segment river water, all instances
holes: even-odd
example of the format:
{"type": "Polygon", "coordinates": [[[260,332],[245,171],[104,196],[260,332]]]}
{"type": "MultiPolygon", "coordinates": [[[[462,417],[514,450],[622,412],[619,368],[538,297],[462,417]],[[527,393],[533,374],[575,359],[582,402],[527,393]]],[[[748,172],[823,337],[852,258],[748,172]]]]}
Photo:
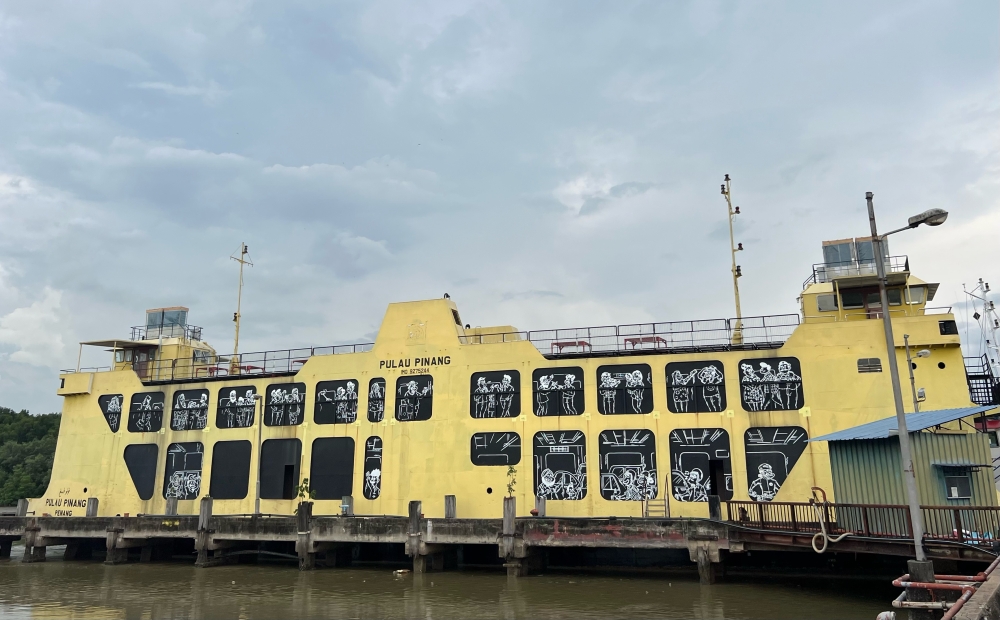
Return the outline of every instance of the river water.
{"type": "Polygon", "coordinates": [[[96,561],[65,562],[53,556],[45,563],[0,562],[0,619],[13,620],[32,618],[142,619],[169,618],[352,618],[367,619],[400,618],[425,620],[468,619],[595,619],[599,618],[728,620],[830,618],[872,620],[889,605],[893,592],[880,583],[836,582],[791,583],[786,580],[729,579],[724,583],[701,587],[692,575],[629,575],[553,572],[510,580],[501,571],[473,571],[394,575],[392,568],[329,568],[300,573],[293,564],[246,564],[199,569],[182,562],[106,566],[96,561]]]}

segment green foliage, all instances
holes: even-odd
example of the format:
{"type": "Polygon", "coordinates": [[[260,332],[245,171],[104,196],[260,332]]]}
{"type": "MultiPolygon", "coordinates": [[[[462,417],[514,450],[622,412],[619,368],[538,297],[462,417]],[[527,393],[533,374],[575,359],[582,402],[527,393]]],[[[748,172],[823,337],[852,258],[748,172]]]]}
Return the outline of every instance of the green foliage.
{"type": "Polygon", "coordinates": [[[31,415],[25,410],[19,412],[0,406],[0,505],[15,505],[20,498],[40,497],[48,486],[61,416],[60,414],[31,415]]]}
{"type": "Polygon", "coordinates": [[[507,484],[507,491],[508,497],[513,497],[514,495],[517,480],[516,479],[516,470],[512,465],[508,465],[507,474],[508,481],[507,484]]]}
{"type": "Polygon", "coordinates": [[[297,496],[300,500],[311,499],[315,499],[315,492],[310,488],[309,479],[307,478],[303,478],[302,482],[297,488],[297,496]]]}

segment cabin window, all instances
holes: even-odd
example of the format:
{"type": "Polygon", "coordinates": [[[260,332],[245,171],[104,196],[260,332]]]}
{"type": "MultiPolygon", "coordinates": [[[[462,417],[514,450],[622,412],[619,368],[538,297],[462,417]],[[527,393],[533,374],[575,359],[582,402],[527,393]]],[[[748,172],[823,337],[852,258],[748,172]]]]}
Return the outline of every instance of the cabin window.
{"type": "Polygon", "coordinates": [[[816,296],[817,305],[818,311],[824,312],[835,311],[838,309],[837,298],[836,294],[821,294],[816,296]]]}
{"type": "Polygon", "coordinates": [[[846,242],[846,243],[823,245],[824,263],[829,266],[845,265],[849,265],[853,262],[852,249],[853,242],[846,242]]]}
{"type": "Polygon", "coordinates": [[[616,414],[644,414],[652,412],[653,404],[650,366],[645,364],[635,365],[613,365],[599,366],[597,370],[598,386],[598,413],[609,415],[616,414]]]}
{"type": "Polygon", "coordinates": [[[744,441],[748,490],[748,494],[753,501],[763,502],[773,500],[807,446],[808,435],[804,428],[796,426],[781,426],[779,427],[751,427],[745,432],[744,441]]]}
{"type": "Polygon", "coordinates": [[[305,383],[270,384],[266,390],[266,398],[264,418],[265,426],[292,426],[301,424],[304,418],[303,412],[306,395],[305,383]]]}
{"type": "Polygon", "coordinates": [[[532,375],[534,404],[534,412],[536,416],[559,416],[580,415],[584,412],[585,406],[583,372],[581,367],[566,367],[564,368],[542,368],[534,370],[532,375]]]}
{"type": "Polygon", "coordinates": [[[887,290],[887,295],[888,301],[890,306],[897,306],[902,305],[902,290],[898,288],[891,288],[887,290]]]}
{"type": "Polygon", "coordinates": [[[382,378],[372,378],[369,384],[367,412],[367,420],[372,423],[380,423],[384,418],[386,387],[386,381],[382,378]]]}
{"type": "Polygon", "coordinates": [[[740,361],[740,375],[741,397],[743,408],[748,411],[767,411],[798,410],[804,406],[803,386],[799,359],[792,357],[779,358],[745,359],[740,361]]]}
{"type": "Polygon", "coordinates": [[[919,304],[925,302],[926,287],[922,286],[916,286],[914,287],[909,287],[905,289],[906,299],[908,304],[919,304]]]}
{"type": "Polygon", "coordinates": [[[969,469],[956,467],[944,467],[943,470],[946,495],[947,499],[951,500],[956,499],[970,499],[972,495],[972,483],[969,469]]]}
{"type": "Polygon", "coordinates": [[[586,450],[585,434],[580,431],[543,431],[535,434],[533,444],[534,474],[534,484],[536,497],[548,500],[583,500],[587,493],[586,450]]]}
{"type": "Polygon", "coordinates": [[[353,486],[355,443],[352,437],[326,437],[313,440],[309,484],[314,494],[315,499],[340,499],[345,496],[353,495],[353,486]]]}
{"type": "Polygon", "coordinates": [[[299,482],[299,466],[301,454],[301,441],[297,439],[269,439],[264,441],[261,447],[260,462],[260,491],[262,499],[295,499],[299,482]]]}
{"type": "Polygon", "coordinates": [[[319,424],[347,424],[355,422],[357,418],[358,396],[358,381],[354,379],[318,382],[314,415],[315,422],[319,424]]]}
{"type": "Polygon", "coordinates": [[[145,501],[153,498],[157,465],[158,448],[157,444],[134,444],[126,446],[123,456],[132,481],[140,499],[145,501]]]}
{"type": "Polygon", "coordinates": [[[115,351],[115,360],[117,363],[128,362],[133,362],[133,351],[130,349],[121,349],[115,351]]]}
{"type": "Polygon", "coordinates": [[[958,335],[959,333],[957,328],[957,324],[955,320],[944,320],[939,322],[939,327],[940,335],[958,335]]]}
{"type": "Polygon", "coordinates": [[[657,498],[658,493],[656,460],[655,437],[652,431],[643,429],[636,430],[610,430],[602,431],[599,436],[599,458],[601,489],[601,494],[604,499],[614,501],[639,501],[657,498]]]}
{"type": "Polygon", "coordinates": [[[841,304],[844,309],[859,309],[865,307],[864,293],[860,291],[841,291],[841,304]]]}
{"type": "Polygon", "coordinates": [[[163,498],[176,498],[180,500],[192,500],[197,498],[200,493],[201,477],[204,447],[201,442],[185,442],[181,443],[171,443],[168,447],[164,475],[163,498]]]}
{"type": "Polygon", "coordinates": [[[149,392],[132,394],[129,411],[128,432],[158,432],[162,426],[164,399],[164,392],[149,392]]]}
{"type": "Polygon", "coordinates": [[[170,429],[176,431],[204,429],[207,425],[208,399],[208,390],[188,390],[175,392],[172,405],[170,429]]]}
{"type": "Polygon", "coordinates": [[[210,486],[210,496],[216,499],[243,499],[247,497],[248,491],[252,445],[250,441],[244,440],[236,441],[220,441],[215,443],[213,447],[210,486]]]}
{"type": "Polygon", "coordinates": [[[380,494],[382,475],[382,463],[383,443],[381,438],[377,436],[370,436],[365,443],[364,466],[364,477],[363,496],[369,500],[374,500],[378,498],[380,494]]]}
{"type": "Polygon", "coordinates": [[[719,412],[725,410],[727,404],[725,386],[724,365],[719,361],[704,361],[702,362],[679,362],[666,364],[667,404],[668,410],[674,413],[690,413],[719,412]]]}
{"type": "Polygon", "coordinates": [[[733,495],[732,473],[729,436],[723,428],[678,428],[670,432],[670,448],[672,492],[674,498],[683,502],[708,502],[708,495],[718,495],[722,501],[729,501],[733,495]]]}
{"type": "Polygon", "coordinates": [[[217,428],[225,429],[238,428],[246,428],[254,426],[256,407],[256,386],[247,385],[238,387],[222,388],[219,392],[219,403],[217,409],[216,424],[217,428]]]}
{"type": "Polygon", "coordinates": [[[478,466],[505,466],[518,464],[521,459],[521,446],[519,434],[514,432],[486,432],[482,433],[474,433],[471,438],[470,455],[472,464],[478,466]]]}
{"type": "Polygon", "coordinates": [[[122,413],[123,395],[119,394],[100,395],[98,399],[98,404],[112,432],[115,433],[119,430],[122,413]]]}
{"type": "Polygon", "coordinates": [[[431,375],[417,375],[415,376],[402,376],[397,379],[396,386],[396,399],[395,418],[399,421],[422,421],[430,419],[432,414],[433,394],[433,379],[431,375]]]}
{"type": "Polygon", "coordinates": [[[211,363],[211,351],[207,350],[197,349],[192,352],[194,363],[197,365],[206,365],[211,363]]]}
{"type": "Polygon", "coordinates": [[[471,379],[470,413],[473,418],[481,419],[486,418],[508,418],[520,416],[520,373],[516,370],[494,371],[473,373],[471,379]]]}
{"type": "Polygon", "coordinates": [[[858,373],[878,373],[882,372],[882,367],[880,358],[861,358],[857,360],[857,365],[858,373]]]}

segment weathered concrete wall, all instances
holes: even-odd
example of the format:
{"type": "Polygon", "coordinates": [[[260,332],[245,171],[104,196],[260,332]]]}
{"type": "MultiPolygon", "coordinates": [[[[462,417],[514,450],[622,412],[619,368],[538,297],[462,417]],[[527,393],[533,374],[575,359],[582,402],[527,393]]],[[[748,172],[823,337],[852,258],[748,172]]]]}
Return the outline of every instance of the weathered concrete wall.
{"type": "Polygon", "coordinates": [[[1000,620],[1000,571],[995,571],[964,606],[956,616],[954,620],[1000,620]]]}

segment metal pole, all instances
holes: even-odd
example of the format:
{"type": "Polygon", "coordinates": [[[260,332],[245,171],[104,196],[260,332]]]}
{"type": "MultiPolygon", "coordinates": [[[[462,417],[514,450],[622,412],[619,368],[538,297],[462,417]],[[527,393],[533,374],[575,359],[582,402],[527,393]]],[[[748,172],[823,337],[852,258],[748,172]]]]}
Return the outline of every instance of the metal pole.
{"type": "Polygon", "coordinates": [[[926,557],[922,544],[924,530],[918,495],[912,458],[910,441],[904,409],[886,288],[886,281],[884,259],[882,249],[882,239],[878,235],[873,203],[873,193],[867,191],[866,195],[879,287],[886,346],[896,414],[904,484],[906,491],[911,519],[916,559],[920,561],[926,561],[926,557]]]}
{"type": "Polygon", "coordinates": [[[919,403],[915,386],[915,380],[913,370],[913,365],[908,342],[909,334],[904,334],[904,341],[906,353],[908,370],[914,408],[914,412],[919,412],[919,403]]]}
{"type": "Polygon", "coordinates": [[[740,298],[738,284],[738,278],[742,275],[739,271],[735,257],[738,250],[734,239],[733,220],[738,211],[734,211],[730,195],[731,183],[730,177],[727,173],[724,178],[725,184],[722,188],[722,192],[727,201],[728,211],[728,217],[732,263],[731,268],[733,281],[736,315],[736,322],[733,335],[732,344],[742,344],[742,327],[740,298]]]}
{"type": "Polygon", "coordinates": [[[256,422],[257,432],[257,458],[255,500],[255,508],[254,515],[260,515],[260,503],[261,495],[260,491],[261,469],[261,441],[263,409],[262,404],[264,399],[260,394],[254,394],[255,406],[255,411],[259,411],[256,422]],[[258,404],[262,405],[259,408],[257,406],[258,404]]]}

